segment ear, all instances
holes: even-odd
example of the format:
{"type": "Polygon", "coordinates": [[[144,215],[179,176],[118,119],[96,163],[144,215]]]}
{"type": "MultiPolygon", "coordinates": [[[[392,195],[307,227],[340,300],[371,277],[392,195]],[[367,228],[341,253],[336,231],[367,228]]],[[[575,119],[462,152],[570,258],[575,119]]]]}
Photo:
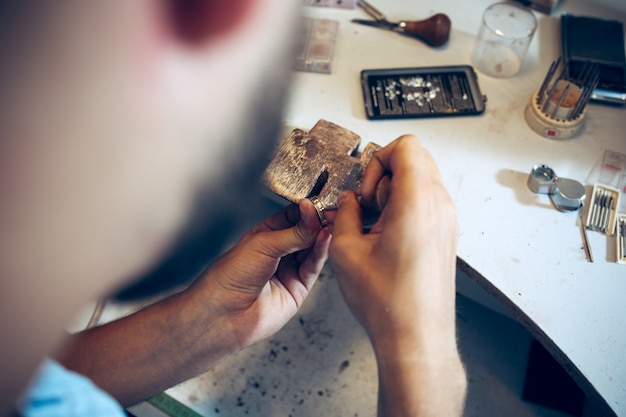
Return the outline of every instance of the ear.
{"type": "Polygon", "coordinates": [[[181,42],[193,46],[205,43],[209,39],[216,36],[224,35],[244,21],[255,0],[166,0],[167,8],[167,23],[172,34],[181,42]]]}

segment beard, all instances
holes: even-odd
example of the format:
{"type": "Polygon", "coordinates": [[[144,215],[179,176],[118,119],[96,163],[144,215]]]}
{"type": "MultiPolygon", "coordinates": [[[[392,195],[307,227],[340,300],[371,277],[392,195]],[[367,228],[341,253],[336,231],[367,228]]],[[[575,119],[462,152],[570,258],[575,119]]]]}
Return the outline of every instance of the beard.
{"type": "Polygon", "coordinates": [[[262,199],[259,180],[263,171],[270,161],[277,140],[282,130],[282,110],[285,105],[293,61],[295,41],[280,53],[277,61],[266,64],[263,77],[259,77],[258,87],[243,116],[240,129],[227,138],[211,138],[206,140],[219,140],[225,143],[234,144],[235,152],[227,152],[232,156],[223,166],[232,167],[228,172],[224,172],[219,179],[208,179],[198,189],[191,214],[169,251],[146,273],[135,278],[129,286],[118,291],[112,298],[119,301],[130,301],[152,296],[186,285],[198,277],[215,258],[221,255],[237,234],[245,231],[244,224],[249,224],[252,219],[260,220],[258,209],[262,199]]]}

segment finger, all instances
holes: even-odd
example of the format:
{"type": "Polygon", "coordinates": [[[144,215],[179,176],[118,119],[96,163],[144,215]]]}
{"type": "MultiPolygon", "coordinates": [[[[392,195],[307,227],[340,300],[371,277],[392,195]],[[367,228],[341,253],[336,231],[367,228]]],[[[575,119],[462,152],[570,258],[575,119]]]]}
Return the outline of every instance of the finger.
{"type": "Polygon", "coordinates": [[[297,207],[300,209],[299,221],[293,226],[283,229],[266,231],[258,234],[254,237],[258,250],[265,255],[277,258],[311,247],[314,243],[321,228],[315,209],[310,201],[303,199],[297,207]]]}
{"type": "Polygon", "coordinates": [[[325,210],[324,213],[324,217],[328,224],[333,224],[335,220],[336,214],[336,209],[332,209],[330,210],[325,210]]]}
{"type": "Polygon", "coordinates": [[[383,176],[391,171],[391,167],[389,162],[390,156],[393,153],[399,139],[396,139],[388,145],[374,153],[372,158],[368,164],[365,171],[362,185],[360,190],[363,198],[367,201],[372,201],[374,197],[376,185],[383,176]]]}
{"type": "Polygon", "coordinates": [[[281,283],[295,301],[297,306],[301,306],[317,279],[328,257],[328,250],[330,243],[330,233],[328,228],[323,228],[320,232],[313,247],[307,251],[296,254],[307,253],[301,263],[296,262],[297,256],[291,255],[283,258],[280,263],[276,274],[281,283]]]}
{"type": "Polygon", "coordinates": [[[433,186],[437,189],[445,189],[441,174],[429,152],[421,146],[418,140],[413,136],[407,135],[396,140],[375,154],[372,171],[365,174],[363,190],[364,197],[373,198],[380,179],[379,175],[383,167],[387,173],[391,173],[391,181],[389,187],[392,208],[388,211],[394,211],[393,217],[397,217],[396,211],[404,206],[411,205],[418,202],[424,195],[428,195],[433,186]]]}
{"type": "Polygon", "coordinates": [[[311,289],[323,267],[328,258],[328,251],[331,239],[331,235],[328,228],[323,228],[318,235],[312,250],[308,254],[302,263],[299,269],[298,274],[305,287],[309,290],[311,289]]]}
{"type": "Polygon", "coordinates": [[[294,204],[290,204],[290,205],[266,219],[258,225],[256,232],[271,230],[279,230],[288,228],[293,226],[300,220],[300,211],[298,205],[294,204]]]}
{"type": "Polygon", "coordinates": [[[363,230],[362,217],[362,210],[354,192],[348,191],[343,191],[338,198],[338,208],[336,211],[333,226],[333,235],[334,239],[357,234],[361,235],[363,230]]]}
{"type": "Polygon", "coordinates": [[[300,214],[301,220],[306,228],[313,231],[319,232],[322,226],[317,210],[315,206],[307,197],[299,202],[300,214]]]}
{"type": "Polygon", "coordinates": [[[445,188],[445,185],[440,171],[433,157],[428,151],[424,149],[423,156],[426,162],[426,166],[428,167],[428,171],[429,175],[433,182],[445,188]]]}

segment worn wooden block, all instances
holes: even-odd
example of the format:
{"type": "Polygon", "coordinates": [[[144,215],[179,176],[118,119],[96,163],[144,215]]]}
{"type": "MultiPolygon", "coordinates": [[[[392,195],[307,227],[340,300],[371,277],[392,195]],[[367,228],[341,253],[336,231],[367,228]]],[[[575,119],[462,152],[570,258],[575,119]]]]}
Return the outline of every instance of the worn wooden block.
{"type": "Polygon", "coordinates": [[[327,210],[336,207],[337,196],[344,190],[356,190],[361,184],[364,171],[374,152],[381,148],[378,144],[368,143],[362,153],[357,153],[361,138],[356,134],[340,126],[321,119],[308,133],[299,129],[293,130],[280,147],[263,174],[262,181],[270,190],[292,202],[313,196],[317,196],[327,210]]]}

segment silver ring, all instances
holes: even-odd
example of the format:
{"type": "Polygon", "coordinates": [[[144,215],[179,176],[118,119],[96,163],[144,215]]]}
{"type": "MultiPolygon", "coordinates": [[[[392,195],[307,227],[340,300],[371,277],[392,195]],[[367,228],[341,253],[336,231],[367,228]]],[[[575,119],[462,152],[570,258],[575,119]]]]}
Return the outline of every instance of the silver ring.
{"type": "Polygon", "coordinates": [[[307,198],[311,201],[315,208],[322,227],[324,227],[329,224],[324,215],[325,207],[324,203],[317,196],[314,196],[307,198]]]}

